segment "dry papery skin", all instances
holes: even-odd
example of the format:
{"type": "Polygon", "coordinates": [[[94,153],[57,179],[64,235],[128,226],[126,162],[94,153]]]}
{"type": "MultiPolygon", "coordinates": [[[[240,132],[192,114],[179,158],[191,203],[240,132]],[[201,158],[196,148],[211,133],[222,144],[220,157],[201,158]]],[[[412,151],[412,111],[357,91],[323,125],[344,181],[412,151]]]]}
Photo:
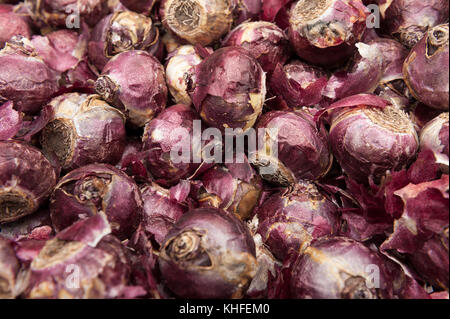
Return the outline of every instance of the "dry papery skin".
{"type": "Polygon", "coordinates": [[[200,44],[204,46],[208,45],[217,40],[229,31],[232,25],[233,19],[232,5],[230,0],[166,0],[161,3],[162,18],[164,25],[172,32],[182,39],[187,41],[192,44],[200,44]]]}

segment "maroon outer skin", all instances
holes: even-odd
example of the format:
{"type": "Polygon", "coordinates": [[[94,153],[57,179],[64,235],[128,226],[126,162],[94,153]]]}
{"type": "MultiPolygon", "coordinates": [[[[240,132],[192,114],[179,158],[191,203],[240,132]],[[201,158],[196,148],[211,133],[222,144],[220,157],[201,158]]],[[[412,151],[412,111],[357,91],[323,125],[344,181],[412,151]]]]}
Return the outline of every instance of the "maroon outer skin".
{"type": "Polygon", "coordinates": [[[142,198],[138,187],[134,181],[123,172],[110,165],[104,164],[91,164],[72,171],[60,180],[53,193],[50,200],[50,212],[52,221],[56,231],[60,231],[70,226],[80,219],[84,219],[99,214],[101,210],[107,217],[112,229],[112,234],[123,240],[129,238],[137,228],[142,216],[142,198]]]}
{"type": "Polygon", "coordinates": [[[14,222],[2,225],[1,230],[1,236],[2,236],[13,241],[30,240],[45,240],[49,239],[54,236],[54,231],[52,227],[49,210],[45,206],[41,208],[36,212],[30,215],[24,217],[14,222]]]}
{"type": "Polygon", "coordinates": [[[223,130],[226,128],[241,129],[245,132],[252,127],[260,114],[261,114],[266,93],[265,74],[258,62],[244,49],[240,47],[226,47],[216,51],[196,66],[196,82],[191,95],[194,106],[204,121],[211,126],[223,130]]]}
{"type": "Polygon", "coordinates": [[[60,84],[64,85],[81,84],[86,85],[87,80],[95,80],[97,77],[90,65],[87,58],[87,43],[89,36],[88,32],[83,29],[80,34],[74,31],[64,29],[52,32],[44,36],[33,36],[32,43],[37,52],[48,66],[54,70],[60,73],[60,84]]]}
{"type": "Polygon", "coordinates": [[[399,80],[403,80],[403,65],[408,55],[409,51],[397,41],[392,39],[386,38],[378,38],[373,40],[368,43],[370,45],[374,45],[379,51],[383,57],[385,67],[383,77],[380,82],[383,84],[388,84],[393,81],[399,80]]]}
{"type": "Polygon", "coordinates": [[[388,264],[389,260],[376,251],[372,251],[361,243],[344,237],[336,237],[332,238],[322,238],[315,241],[300,255],[294,264],[292,270],[291,292],[293,298],[298,299],[393,299],[396,293],[395,284],[400,278],[395,276],[388,264]],[[374,285],[370,277],[374,275],[379,275],[379,288],[368,288],[368,283],[374,285]],[[360,280],[359,285],[352,286],[351,279],[360,280]]]}
{"type": "Polygon", "coordinates": [[[20,35],[27,38],[30,38],[32,33],[30,27],[25,20],[18,15],[13,12],[2,12],[0,9],[0,28],[1,32],[0,37],[0,49],[3,48],[6,42],[16,35],[20,35]]]}
{"type": "MultiPolygon", "coordinates": [[[[193,120],[200,120],[195,110],[185,105],[179,104],[168,108],[146,125],[143,140],[143,151],[146,152],[146,164],[147,168],[154,177],[156,182],[165,187],[175,186],[181,179],[187,178],[194,174],[200,166],[200,163],[192,163],[192,160],[187,163],[173,163],[170,158],[172,149],[183,139],[175,130],[185,129],[187,134],[190,136],[189,140],[192,141],[193,127],[193,120]]],[[[189,145],[192,154],[193,144],[189,145]]]]}
{"type": "Polygon", "coordinates": [[[380,178],[389,170],[396,171],[406,167],[413,159],[419,147],[419,140],[412,123],[405,113],[402,117],[404,123],[401,127],[395,120],[402,111],[390,106],[385,111],[379,110],[373,106],[361,105],[353,108],[347,108],[342,111],[332,120],[329,138],[333,153],[346,174],[351,178],[361,183],[372,181],[379,182],[380,178]],[[378,112],[384,114],[383,118],[379,118],[378,112]],[[374,122],[373,117],[377,117],[379,122],[374,122]],[[394,115],[388,113],[398,112],[394,115]]]}
{"type": "Polygon", "coordinates": [[[156,58],[147,52],[143,51],[132,50],[127,52],[120,53],[110,60],[103,69],[102,74],[97,80],[95,86],[96,91],[107,101],[116,107],[122,110],[132,125],[138,127],[144,127],[146,123],[152,119],[166,107],[168,93],[168,89],[165,80],[165,73],[164,68],[156,58]]]}
{"type": "Polygon", "coordinates": [[[377,87],[383,75],[383,70],[384,70],[381,52],[374,46],[367,45],[359,42],[356,46],[358,47],[358,52],[356,52],[348,67],[344,71],[339,71],[332,75],[328,82],[324,95],[333,100],[333,101],[357,94],[364,93],[373,93],[377,87]]]}
{"type": "Polygon", "coordinates": [[[406,255],[420,277],[438,288],[448,290],[449,286],[449,269],[448,240],[449,218],[449,175],[443,175],[440,179],[429,182],[417,184],[410,184],[394,193],[403,201],[403,211],[401,217],[396,220],[394,226],[394,231],[390,237],[382,244],[381,249],[384,251],[395,251],[406,255]]]}
{"type": "Polygon", "coordinates": [[[430,0],[426,1],[418,0],[378,0],[373,2],[379,4],[382,21],[381,26],[381,31],[386,34],[393,36],[400,40],[404,45],[410,48],[420,41],[427,29],[448,21],[449,17],[449,2],[446,0],[430,0]]]}
{"type": "Polygon", "coordinates": [[[297,252],[303,251],[313,240],[325,236],[337,234],[339,229],[339,218],[337,210],[337,206],[320,193],[314,184],[307,182],[301,182],[294,185],[293,188],[272,196],[267,199],[262,206],[258,208],[257,213],[259,220],[258,232],[262,237],[265,244],[269,249],[279,260],[283,261],[291,249],[297,252]]]}
{"type": "Polygon", "coordinates": [[[62,299],[66,298],[75,299],[105,299],[121,298],[126,290],[126,286],[129,281],[130,267],[126,249],[117,238],[111,235],[109,226],[102,215],[97,215],[80,221],[57,235],[55,238],[48,240],[30,266],[30,273],[29,284],[24,294],[26,299],[62,299]]]}
{"type": "Polygon", "coordinates": [[[230,163],[225,166],[215,166],[203,174],[200,180],[206,192],[205,194],[201,194],[199,200],[201,204],[214,206],[225,210],[236,215],[244,220],[250,219],[253,217],[255,209],[261,196],[263,187],[261,178],[247,161],[244,163],[230,163]]]}
{"type": "MultiPolygon", "coordinates": [[[[322,127],[318,130],[310,114],[305,110],[301,110],[297,112],[277,111],[272,111],[263,115],[256,126],[256,129],[278,129],[278,159],[280,163],[288,171],[290,176],[287,184],[292,184],[302,179],[312,180],[316,180],[326,175],[331,167],[333,158],[328,143],[326,130],[322,127]]],[[[265,140],[265,145],[269,146],[273,149],[274,141],[270,140],[265,140]]]]}
{"type": "Polygon", "coordinates": [[[164,284],[179,298],[200,299],[217,299],[242,298],[256,272],[256,253],[254,241],[247,227],[235,216],[222,210],[213,208],[200,208],[186,213],[174,226],[167,236],[158,260],[164,284]],[[192,246],[192,242],[185,242],[191,238],[199,239],[198,245],[192,246]]]}
{"type": "Polygon", "coordinates": [[[449,111],[449,26],[448,23],[431,28],[411,51],[405,62],[403,72],[405,81],[414,97],[430,107],[440,110],[449,111]],[[440,40],[440,45],[435,45],[436,37],[437,34],[444,34],[440,40]]]}
{"type": "Polygon", "coordinates": [[[126,144],[125,119],[124,115],[118,110],[101,100],[99,96],[75,93],[68,93],[57,97],[50,102],[54,112],[54,116],[43,130],[41,137],[41,142],[44,152],[49,153],[54,152],[58,154],[56,149],[67,148],[70,154],[66,158],[58,157],[60,163],[63,170],[67,171],[73,169],[92,163],[105,163],[116,164],[120,159],[126,144]],[[69,144],[66,140],[56,139],[51,126],[58,121],[62,122],[69,126],[73,129],[70,146],[63,143],[69,144]]]}
{"type": "Polygon", "coordinates": [[[294,13],[301,4],[301,3],[309,0],[302,0],[293,5],[290,14],[290,24],[288,33],[291,43],[299,57],[308,62],[314,64],[327,67],[333,67],[344,63],[353,53],[355,48],[354,44],[360,41],[366,29],[366,21],[368,14],[368,9],[362,4],[361,0],[332,0],[329,8],[318,17],[310,21],[306,21],[294,13]],[[324,32],[321,37],[319,31],[324,32]],[[337,28],[340,32],[334,32],[337,28]],[[318,26],[323,26],[318,30],[318,26]],[[316,30],[316,35],[312,30],[316,30]],[[331,25],[336,22],[335,26],[331,25]]]}
{"type": "Polygon", "coordinates": [[[119,11],[105,17],[97,23],[95,27],[92,31],[90,40],[88,44],[89,60],[101,71],[112,57],[122,52],[133,50],[143,50],[155,55],[160,47],[159,30],[152,24],[152,19],[144,15],[129,11],[119,11]],[[113,39],[114,36],[120,39],[115,43],[120,45],[119,47],[115,46],[113,39]]]}
{"type": "Polygon", "coordinates": [[[278,63],[284,65],[290,56],[289,45],[289,41],[283,30],[274,24],[269,22],[257,21],[259,22],[249,22],[240,24],[227,35],[223,42],[223,47],[234,46],[240,46],[249,51],[249,52],[259,63],[265,72],[272,73],[278,63]]]}
{"type": "Polygon", "coordinates": [[[314,105],[322,101],[323,97],[322,95],[328,81],[328,77],[326,73],[319,68],[312,66],[300,61],[293,61],[283,67],[279,64],[270,78],[270,92],[280,99],[290,108],[295,108],[314,105]]]}
{"type": "Polygon", "coordinates": [[[238,25],[247,21],[258,21],[260,17],[261,11],[264,0],[235,0],[235,6],[233,14],[234,14],[234,25],[238,25]]]}
{"type": "Polygon", "coordinates": [[[16,109],[27,114],[35,114],[39,112],[42,106],[58,89],[56,77],[50,68],[44,62],[33,50],[24,39],[16,39],[17,41],[7,43],[4,49],[0,51],[0,103],[9,100],[13,101],[16,109]],[[14,68],[10,67],[14,64],[14,68]]]}
{"type": "Polygon", "coordinates": [[[56,184],[57,178],[55,171],[51,164],[43,155],[41,151],[34,147],[25,143],[16,141],[0,141],[0,223],[12,222],[33,213],[47,200],[56,184]],[[2,195],[6,192],[18,192],[22,193],[21,197],[28,201],[27,207],[18,214],[11,216],[5,216],[5,203],[2,203],[2,195]]]}
{"type": "Polygon", "coordinates": [[[427,149],[431,150],[434,154],[437,163],[441,164],[441,168],[444,173],[449,174],[449,113],[448,113],[443,113],[425,125],[422,130],[420,136],[420,146],[422,150],[427,149]]]}
{"type": "Polygon", "coordinates": [[[149,15],[153,7],[157,1],[158,0],[120,0],[121,3],[128,9],[138,13],[149,15]]]}
{"type": "Polygon", "coordinates": [[[72,23],[74,22],[70,20],[68,21],[69,16],[79,14],[79,17],[82,22],[86,22],[89,26],[93,27],[98,21],[108,13],[108,1],[100,0],[41,0],[33,5],[33,19],[39,24],[48,25],[52,27],[67,27],[67,22],[72,23]]]}
{"type": "Polygon", "coordinates": [[[152,235],[158,244],[162,245],[167,234],[173,226],[188,209],[184,206],[171,199],[169,190],[161,187],[155,183],[151,183],[141,188],[141,192],[143,201],[143,227],[147,233],[152,235]]]}
{"type": "Polygon", "coordinates": [[[25,277],[21,278],[20,274],[24,272],[13,248],[12,242],[0,236],[0,282],[2,282],[2,288],[0,291],[0,299],[11,299],[15,298],[20,295],[23,285],[25,277]]]}

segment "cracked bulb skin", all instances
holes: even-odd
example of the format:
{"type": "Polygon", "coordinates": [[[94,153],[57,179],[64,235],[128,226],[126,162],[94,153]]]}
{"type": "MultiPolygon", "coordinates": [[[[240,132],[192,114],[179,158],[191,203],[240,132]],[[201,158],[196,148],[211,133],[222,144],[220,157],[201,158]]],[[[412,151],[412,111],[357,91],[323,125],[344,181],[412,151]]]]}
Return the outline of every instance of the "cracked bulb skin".
{"type": "Polygon", "coordinates": [[[290,12],[289,25],[289,29],[288,33],[291,44],[300,58],[312,64],[325,67],[334,67],[343,64],[347,59],[351,57],[355,49],[355,44],[361,40],[366,28],[366,20],[369,14],[368,10],[360,0],[299,0],[292,8],[290,12]]]}
{"type": "Polygon", "coordinates": [[[214,208],[199,208],[184,214],[168,234],[162,247],[158,261],[164,283],[177,297],[187,299],[238,299],[243,297],[257,271],[256,250],[254,241],[247,227],[235,216],[222,210],[214,208]]]}
{"type": "Polygon", "coordinates": [[[164,25],[167,29],[178,37],[187,42],[194,45],[199,44],[203,46],[209,45],[218,40],[224,35],[228,33],[231,28],[233,21],[233,9],[232,2],[228,0],[162,0],[160,6],[160,15],[164,25]]]}
{"type": "Polygon", "coordinates": [[[52,165],[44,156],[40,150],[26,143],[17,141],[0,141],[0,224],[13,222],[23,217],[34,213],[47,200],[56,184],[57,178],[56,173],[52,165]]]}

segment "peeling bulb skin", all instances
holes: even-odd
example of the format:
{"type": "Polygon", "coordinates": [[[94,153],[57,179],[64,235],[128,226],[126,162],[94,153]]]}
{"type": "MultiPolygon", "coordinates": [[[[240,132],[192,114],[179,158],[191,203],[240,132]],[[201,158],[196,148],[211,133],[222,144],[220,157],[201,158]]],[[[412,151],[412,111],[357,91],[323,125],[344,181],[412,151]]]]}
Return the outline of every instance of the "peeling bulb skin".
{"type": "Polygon", "coordinates": [[[422,39],[412,49],[404,64],[403,71],[405,81],[413,96],[428,106],[435,109],[445,111],[449,111],[449,25],[446,23],[435,27],[429,30],[422,39]]]}
{"type": "Polygon", "coordinates": [[[370,106],[362,105],[357,107],[345,109],[337,112],[332,120],[329,138],[333,153],[346,174],[351,178],[361,183],[367,183],[371,181],[378,183],[387,171],[394,172],[405,168],[412,162],[419,148],[419,140],[413,124],[405,112],[393,106],[388,106],[383,110],[370,106]]]}
{"type": "Polygon", "coordinates": [[[278,63],[284,65],[289,57],[289,42],[287,37],[283,31],[279,27],[272,23],[268,22],[259,21],[257,22],[247,22],[241,24],[231,31],[223,41],[223,46],[239,46],[249,51],[249,52],[259,63],[265,72],[272,73],[278,63]]]}
{"type": "Polygon", "coordinates": [[[278,111],[272,111],[263,115],[256,126],[257,129],[267,129],[269,132],[278,130],[278,136],[272,136],[266,134],[264,142],[266,152],[257,152],[256,156],[250,156],[252,163],[258,167],[261,174],[261,168],[273,165],[274,173],[263,173],[262,178],[277,185],[285,186],[289,186],[302,179],[313,180],[319,179],[327,174],[331,167],[333,159],[328,142],[327,132],[324,127],[317,129],[312,117],[307,110],[300,110],[296,112],[278,111]],[[275,147],[278,147],[278,155],[277,160],[272,156],[275,147]]]}
{"type": "Polygon", "coordinates": [[[0,224],[13,222],[23,217],[34,213],[47,200],[56,184],[57,178],[55,171],[51,164],[38,149],[22,142],[14,141],[0,141],[0,224]]]}
{"type": "Polygon", "coordinates": [[[338,234],[339,226],[338,207],[321,194],[317,188],[313,183],[301,181],[292,187],[270,197],[258,208],[257,213],[259,221],[258,233],[260,234],[265,244],[276,257],[281,261],[285,259],[290,251],[301,252],[315,239],[326,236],[332,236],[338,234]]]}
{"type": "Polygon", "coordinates": [[[16,109],[27,114],[32,115],[39,113],[42,107],[58,89],[57,79],[55,75],[52,71],[37,54],[32,45],[27,39],[14,37],[5,46],[0,52],[0,101],[5,99],[13,101],[16,109]],[[9,67],[14,64],[14,68],[9,67]]]}
{"type": "Polygon", "coordinates": [[[54,31],[44,36],[33,36],[31,41],[37,52],[51,69],[59,73],[59,85],[67,85],[84,84],[89,80],[94,81],[97,77],[93,68],[88,61],[87,46],[89,36],[89,32],[84,25],[80,33],[69,30],[60,30],[54,31]]]}
{"type": "Polygon", "coordinates": [[[196,109],[204,121],[212,127],[225,131],[225,128],[240,129],[244,132],[253,127],[262,111],[265,100],[266,92],[266,77],[265,73],[259,64],[245,49],[238,47],[226,47],[218,50],[201,62],[196,68],[196,82],[191,94],[192,101],[196,109]]]}
{"type": "Polygon", "coordinates": [[[392,272],[388,268],[388,260],[378,252],[372,251],[361,243],[344,237],[335,237],[315,240],[298,258],[292,268],[291,292],[293,298],[298,299],[390,299],[395,298],[394,279],[392,272]]]}
{"type": "Polygon", "coordinates": [[[167,84],[175,103],[190,106],[192,102],[189,92],[189,87],[195,83],[195,67],[204,60],[195,52],[194,46],[190,45],[183,45],[174,50],[170,55],[167,62],[165,71],[167,84]]]}
{"type": "Polygon", "coordinates": [[[91,62],[101,71],[112,57],[120,53],[132,50],[142,50],[156,56],[160,47],[159,30],[153,24],[152,19],[144,15],[129,11],[119,11],[102,18],[92,31],[90,40],[88,46],[89,57],[91,62]]]}
{"type": "Polygon", "coordinates": [[[103,70],[101,76],[96,80],[95,87],[97,93],[114,106],[120,109],[127,117],[128,123],[135,127],[144,127],[146,123],[166,108],[168,90],[165,81],[165,74],[164,69],[160,62],[152,55],[144,51],[133,50],[118,54],[107,63],[103,70]]]}
{"type": "Polygon", "coordinates": [[[235,216],[222,210],[213,208],[200,208],[186,213],[174,226],[167,236],[158,260],[164,284],[179,298],[200,299],[216,298],[223,299],[238,299],[243,297],[256,273],[257,268],[255,244],[247,227],[235,216]]]}
{"type": "Polygon", "coordinates": [[[161,19],[165,28],[180,38],[189,43],[195,45],[199,44],[205,46],[209,45],[218,40],[230,30],[233,22],[233,8],[231,0],[162,0],[160,6],[160,13],[161,19]]]}
{"type": "Polygon", "coordinates": [[[94,217],[89,220],[81,221],[69,228],[65,232],[46,242],[36,258],[32,262],[29,269],[30,273],[29,284],[23,296],[28,299],[108,299],[123,298],[126,286],[130,276],[129,262],[125,248],[117,238],[109,234],[108,229],[97,229],[97,223],[90,222],[94,217]],[[90,243],[83,238],[80,239],[79,232],[92,239],[90,243]]]}
{"type": "Polygon", "coordinates": [[[69,93],[57,97],[50,102],[54,112],[54,117],[42,131],[40,139],[44,153],[55,154],[63,170],[68,171],[89,164],[99,162],[115,164],[120,160],[126,143],[125,118],[122,113],[105,102],[98,96],[74,93],[69,93]]]}
{"type": "Polygon", "coordinates": [[[449,2],[446,0],[431,0],[427,1],[417,0],[379,0],[375,1],[379,6],[382,20],[381,27],[381,32],[394,37],[400,41],[404,45],[408,48],[414,47],[422,38],[428,29],[449,21],[449,2]]]}
{"type": "Polygon", "coordinates": [[[420,146],[422,150],[427,149],[432,150],[436,159],[436,162],[441,165],[441,170],[446,174],[450,173],[449,172],[449,112],[443,113],[425,125],[422,130],[420,136],[420,146]]]}
{"type": "Polygon", "coordinates": [[[50,200],[50,215],[56,231],[61,231],[75,223],[80,219],[85,219],[103,212],[106,216],[112,229],[112,234],[123,240],[129,238],[134,233],[137,228],[142,216],[142,198],[138,187],[134,181],[123,172],[110,165],[104,164],[92,164],[74,170],[65,176],[60,180],[53,193],[50,200]]]}
{"type": "Polygon", "coordinates": [[[289,23],[289,38],[298,56],[308,62],[317,65],[327,67],[334,67],[344,64],[347,59],[351,57],[355,49],[354,44],[360,41],[366,29],[366,20],[369,14],[368,10],[360,0],[353,1],[347,0],[301,0],[291,7],[289,23]]]}
{"type": "Polygon", "coordinates": [[[187,210],[187,207],[183,206],[170,198],[170,191],[161,187],[155,183],[152,183],[141,188],[141,192],[143,201],[143,227],[147,233],[154,237],[154,238],[159,245],[162,245],[166,236],[175,223],[176,223],[187,210]]]}

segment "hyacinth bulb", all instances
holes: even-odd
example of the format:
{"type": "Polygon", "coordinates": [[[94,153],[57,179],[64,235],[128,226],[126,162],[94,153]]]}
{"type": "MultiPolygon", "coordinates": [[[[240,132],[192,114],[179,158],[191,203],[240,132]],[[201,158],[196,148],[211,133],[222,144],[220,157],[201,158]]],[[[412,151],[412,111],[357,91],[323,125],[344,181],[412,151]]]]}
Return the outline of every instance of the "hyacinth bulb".
{"type": "Polygon", "coordinates": [[[247,50],[239,47],[226,47],[218,50],[202,61],[196,68],[196,81],[191,95],[193,103],[198,112],[204,121],[209,125],[224,131],[226,128],[241,129],[245,132],[254,125],[262,110],[266,94],[266,77],[265,73],[257,61],[251,56],[247,50]]]}
{"type": "Polygon", "coordinates": [[[420,145],[421,149],[428,149],[433,151],[437,163],[439,163],[443,172],[447,174],[449,173],[449,113],[443,113],[425,125],[422,130],[420,134],[420,145]]]}
{"type": "Polygon", "coordinates": [[[205,46],[211,44],[219,39],[229,31],[233,22],[233,6],[231,1],[227,0],[162,0],[160,7],[160,14],[164,25],[167,29],[178,37],[194,45],[199,44],[205,46]]]}
{"type": "Polygon", "coordinates": [[[427,1],[415,0],[376,0],[379,7],[382,20],[381,27],[381,31],[385,34],[390,35],[394,37],[407,47],[411,48],[420,41],[428,29],[440,24],[447,22],[449,18],[449,2],[446,0],[431,0],[427,1]]]}
{"type": "Polygon", "coordinates": [[[411,51],[404,64],[403,72],[405,81],[414,97],[428,106],[432,108],[445,111],[449,109],[449,23],[435,26],[427,32],[421,41],[416,44],[411,51]]]}
{"type": "Polygon", "coordinates": [[[168,90],[165,81],[165,74],[164,69],[160,62],[152,55],[144,51],[133,50],[118,54],[107,63],[103,69],[101,76],[96,80],[95,87],[96,91],[108,102],[121,110],[127,117],[129,123],[135,127],[144,127],[146,123],[152,119],[163,110],[166,106],[168,90]]]}
{"type": "Polygon", "coordinates": [[[41,57],[37,54],[29,40],[22,37],[13,37],[0,52],[0,103],[8,100],[13,101],[16,109],[27,114],[38,114],[42,107],[58,89],[57,78],[55,74],[45,63],[41,57]],[[14,64],[14,68],[10,67],[14,64]]]}
{"type": "Polygon", "coordinates": [[[339,219],[337,210],[337,206],[327,199],[317,188],[313,183],[302,181],[293,186],[292,189],[286,190],[270,197],[258,208],[257,213],[259,220],[258,232],[262,237],[265,244],[270,250],[279,260],[283,261],[291,250],[298,252],[302,251],[310,244],[312,240],[329,235],[334,235],[338,233],[339,225],[339,219]]]}
{"type": "Polygon", "coordinates": [[[361,183],[366,183],[370,181],[380,182],[381,178],[389,171],[393,172],[405,168],[414,158],[419,147],[419,139],[412,122],[405,112],[391,105],[382,108],[361,104],[357,106],[338,110],[332,121],[330,132],[330,142],[333,153],[346,174],[351,178],[361,183]]]}
{"type": "Polygon", "coordinates": [[[61,232],[45,243],[31,263],[29,270],[29,284],[23,296],[28,299],[104,299],[123,298],[130,275],[129,261],[125,247],[117,238],[111,235],[109,226],[104,215],[100,214],[78,222],[61,232]]]}
{"type": "Polygon", "coordinates": [[[249,230],[238,218],[231,214],[216,208],[200,208],[186,213],[171,229],[166,238],[158,260],[164,284],[179,298],[242,298],[255,275],[257,266],[255,244],[249,230]]]}
{"type": "Polygon", "coordinates": [[[298,56],[308,62],[317,65],[330,67],[342,64],[352,55],[355,49],[354,44],[360,41],[366,29],[366,21],[369,11],[360,0],[301,0],[294,4],[290,12],[289,27],[289,38],[298,56]]]}
{"type": "Polygon", "coordinates": [[[240,24],[227,35],[223,42],[223,46],[239,46],[249,51],[249,52],[259,63],[265,72],[272,73],[278,63],[284,65],[289,57],[289,42],[287,37],[283,31],[273,23],[261,21],[256,22],[248,22],[240,24]]]}
{"type": "Polygon", "coordinates": [[[110,165],[104,164],[91,164],[74,170],[62,178],[58,183],[50,199],[50,213],[53,225],[58,232],[70,226],[80,219],[84,219],[98,214],[101,212],[105,214],[111,226],[112,234],[123,240],[129,238],[136,229],[141,219],[142,213],[142,198],[138,187],[134,181],[123,172],[110,165]]]}
{"type": "Polygon", "coordinates": [[[291,292],[293,298],[300,299],[391,299],[395,297],[396,287],[401,277],[395,277],[389,267],[389,260],[377,251],[373,251],[357,241],[342,237],[335,237],[315,240],[298,258],[292,268],[291,292]]]}
{"type": "Polygon", "coordinates": [[[192,101],[189,92],[189,88],[195,81],[195,67],[204,60],[196,53],[194,46],[190,45],[183,45],[174,50],[170,55],[166,65],[166,81],[175,103],[180,104],[191,105],[192,101]]]}
{"type": "Polygon", "coordinates": [[[314,180],[319,179],[327,174],[331,168],[333,156],[330,151],[327,138],[327,133],[324,127],[317,128],[310,113],[306,110],[301,110],[297,112],[279,111],[272,111],[265,114],[261,117],[256,126],[257,129],[264,129],[266,132],[263,143],[264,147],[259,146],[259,150],[253,154],[249,155],[252,163],[258,167],[259,172],[263,179],[278,185],[287,186],[294,184],[301,179],[314,180]]]}
{"type": "Polygon", "coordinates": [[[39,149],[25,143],[16,141],[0,141],[0,224],[12,222],[37,211],[42,204],[47,200],[56,184],[57,180],[56,172],[51,163],[47,160],[39,149]]]}
{"type": "Polygon", "coordinates": [[[116,164],[120,159],[126,143],[125,118],[121,112],[102,100],[99,96],[75,93],[68,93],[57,97],[49,103],[55,115],[42,131],[40,139],[43,150],[49,154],[55,154],[63,170],[69,170],[89,164],[98,162],[116,164]]]}
{"type": "Polygon", "coordinates": [[[158,29],[154,26],[151,18],[144,15],[136,13],[132,11],[118,11],[107,16],[100,20],[92,31],[90,40],[88,46],[89,57],[91,62],[101,71],[109,60],[116,55],[123,52],[133,50],[143,50],[155,55],[158,52],[160,44],[159,33],[158,29]]]}

